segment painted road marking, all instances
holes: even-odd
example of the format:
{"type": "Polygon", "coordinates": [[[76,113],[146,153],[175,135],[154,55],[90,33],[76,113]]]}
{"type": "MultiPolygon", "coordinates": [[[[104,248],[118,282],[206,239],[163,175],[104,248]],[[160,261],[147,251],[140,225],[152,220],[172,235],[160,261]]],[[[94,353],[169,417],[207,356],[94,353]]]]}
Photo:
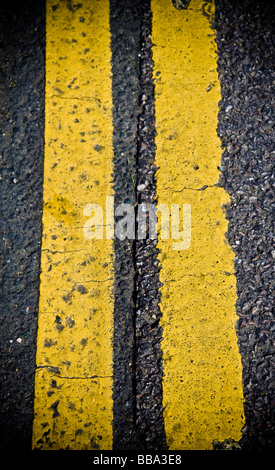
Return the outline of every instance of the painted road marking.
{"type": "Polygon", "coordinates": [[[164,365],[163,396],[165,428],[169,449],[211,449],[213,440],[222,441],[229,438],[239,441],[244,423],[241,358],[238,350],[235,326],[237,319],[235,308],[236,296],[236,282],[233,263],[234,254],[225,238],[227,223],[222,206],[230,200],[222,187],[217,187],[221,157],[221,145],[216,132],[217,125],[218,103],[221,98],[215,50],[215,32],[210,26],[209,15],[211,3],[192,0],[187,10],[177,10],[170,0],[152,0],[152,34],[155,88],[156,138],[157,194],[158,204],[191,204],[191,218],[192,222],[191,247],[185,251],[173,251],[172,239],[159,241],[161,269],[160,273],[163,316],[162,320],[163,336],[162,348],[164,365]]]}
{"type": "Polygon", "coordinates": [[[83,216],[83,208],[92,203],[105,207],[106,196],[113,196],[112,177],[112,102],[109,4],[107,0],[94,1],[84,0],[77,4],[58,0],[48,0],[46,15],[46,80],[44,189],[43,204],[43,228],[37,349],[37,367],[35,381],[35,415],[33,429],[33,447],[43,449],[112,449],[112,391],[113,289],[113,241],[109,239],[93,240],[84,237],[83,228],[87,218],[83,216]]]}

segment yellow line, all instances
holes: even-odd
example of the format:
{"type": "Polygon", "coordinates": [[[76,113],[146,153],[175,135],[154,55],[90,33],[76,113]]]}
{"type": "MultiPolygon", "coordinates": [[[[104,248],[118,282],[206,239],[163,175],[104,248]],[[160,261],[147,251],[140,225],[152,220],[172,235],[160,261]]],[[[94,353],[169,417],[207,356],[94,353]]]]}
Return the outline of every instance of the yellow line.
{"type": "Polygon", "coordinates": [[[160,240],[158,244],[160,251],[162,294],[161,307],[163,311],[162,325],[164,338],[162,344],[164,363],[163,398],[166,436],[170,449],[211,449],[213,440],[223,441],[228,438],[238,441],[241,437],[241,429],[244,424],[243,414],[242,370],[235,328],[236,318],[236,282],[233,263],[234,253],[226,241],[227,223],[222,206],[230,200],[223,189],[215,186],[219,179],[219,167],[221,158],[221,145],[216,133],[218,108],[218,103],[221,98],[217,72],[215,34],[206,15],[210,3],[192,0],[188,10],[178,10],[173,7],[171,0],[152,0],[153,25],[152,33],[155,89],[156,93],[156,136],[157,196],[158,204],[191,204],[191,247],[186,250],[173,250],[173,240],[160,240]]]}
{"type": "Polygon", "coordinates": [[[33,447],[43,449],[112,449],[112,382],[113,296],[113,241],[105,239],[99,240],[85,238],[83,228],[88,219],[83,214],[84,207],[93,202],[105,208],[106,196],[112,196],[112,114],[110,37],[108,0],[83,0],[79,3],[71,3],[60,0],[48,0],[46,16],[46,80],[44,194],[40,297],[37,346],[37,369],[35,383],[35,416],[33,428],[33,447]]]}

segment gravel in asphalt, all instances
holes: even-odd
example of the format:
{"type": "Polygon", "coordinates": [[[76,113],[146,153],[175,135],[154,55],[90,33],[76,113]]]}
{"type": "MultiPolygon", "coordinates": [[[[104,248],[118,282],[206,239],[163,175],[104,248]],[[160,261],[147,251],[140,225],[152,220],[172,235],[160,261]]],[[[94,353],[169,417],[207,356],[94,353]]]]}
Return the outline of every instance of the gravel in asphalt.
{"type": "Polygon", "coordinates": [[[246,425],[243,431],[242,448],[250,450],[271,449],[275,447],[274,382],[274,211],[274,171],[275,167],[274,134],[274,3],[270,1],[265,2],[249,1],[240,2],[236,1],[217,0],[215,24],[217,33],[218,67],[222,96],[220,107],[218,131],[224,150],[221,166],[221,183],[231,196],[231,202],[226,209],[229,223],[228,239],[235,252],[235,266],[238,296],[237,304],[238,324],[238,342],[242,358],[246,425]]]}

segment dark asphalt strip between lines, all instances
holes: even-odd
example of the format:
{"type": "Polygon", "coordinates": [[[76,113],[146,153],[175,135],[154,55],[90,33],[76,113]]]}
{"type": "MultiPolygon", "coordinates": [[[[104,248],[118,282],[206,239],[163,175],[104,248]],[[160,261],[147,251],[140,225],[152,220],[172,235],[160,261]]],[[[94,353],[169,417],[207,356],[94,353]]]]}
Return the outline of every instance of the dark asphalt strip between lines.
{"type": "MultiPolygon", "coordinates": [[[[115,241],[115,258],[116,278],[115,282],[114,391],[114,449],[166,449],[162,407],[162,377],[160,344],[161,331],[158,325],[160,314],[158,303],[160,299],[159,295],[158,264],[156,258],[156,241],[148,239],[142,240],[115,241]]],[[[154,203],[154,140],[155,136],[151,46],[150,36],[151,28],[150,2],[125,2],[111,1],[110,10],[112,45],[114,140],[115,162],[114,168],[115,190],[115,204],[127,203],[132,205],[144,203],[154,203]]]]}

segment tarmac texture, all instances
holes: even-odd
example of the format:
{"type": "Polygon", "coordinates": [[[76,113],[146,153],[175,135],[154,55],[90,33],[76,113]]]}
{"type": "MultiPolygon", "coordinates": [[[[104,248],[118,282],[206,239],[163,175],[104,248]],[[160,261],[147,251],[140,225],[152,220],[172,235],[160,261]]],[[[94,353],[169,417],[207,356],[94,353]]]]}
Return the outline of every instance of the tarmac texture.
{"type": "MultiPolygon", "coordinates": [[[[275,446],[274,327],[274,133],[274,2],[215,0],[215,16],[209,18],[216,32],[217,68],[221,93],[217,131],[222,147],[218,186],[231,196],[226,206],[227,240],[233,251],[237,293],[236,312],[238,320],[236,326],[237,343],[241,357],[245,423],[240,441],[214,440],[212,449],[273,450],[275,446]]],[[[0,395],[0,449],[31,450],[34,414],[34,382],[37,364],[36,357],[41,261],[44,156],[46,17],[45,3],[29,0],[2,4],[0,8],[0,96],[1,100],[0,181],[1,226],[0,325],[1,390],[0,395]]],[[[164,367],[162,345],[163,338],[159,252],[156,240],[148,237],[141,240],[114,240],[113,400],[113,450],[157,451],[169,449],[165,428],[163,396],[164,367]]],[[[115,206],[124,203],[137,208],[137,204],[156,202],[158,176],[156,162],[156,93],[153,77],[152,11],[150,1],[110,0],[110,20],[113,114],[113,182],[115,206]]],[[[184,10],[189,2],[179,1],[171,2],[176,10],[184,10]]],[[[204,14],[211,16],[210,2],[202,2],[204,14]]],[[[68,9],[77,7],[69,0],[68,9]]]]}

